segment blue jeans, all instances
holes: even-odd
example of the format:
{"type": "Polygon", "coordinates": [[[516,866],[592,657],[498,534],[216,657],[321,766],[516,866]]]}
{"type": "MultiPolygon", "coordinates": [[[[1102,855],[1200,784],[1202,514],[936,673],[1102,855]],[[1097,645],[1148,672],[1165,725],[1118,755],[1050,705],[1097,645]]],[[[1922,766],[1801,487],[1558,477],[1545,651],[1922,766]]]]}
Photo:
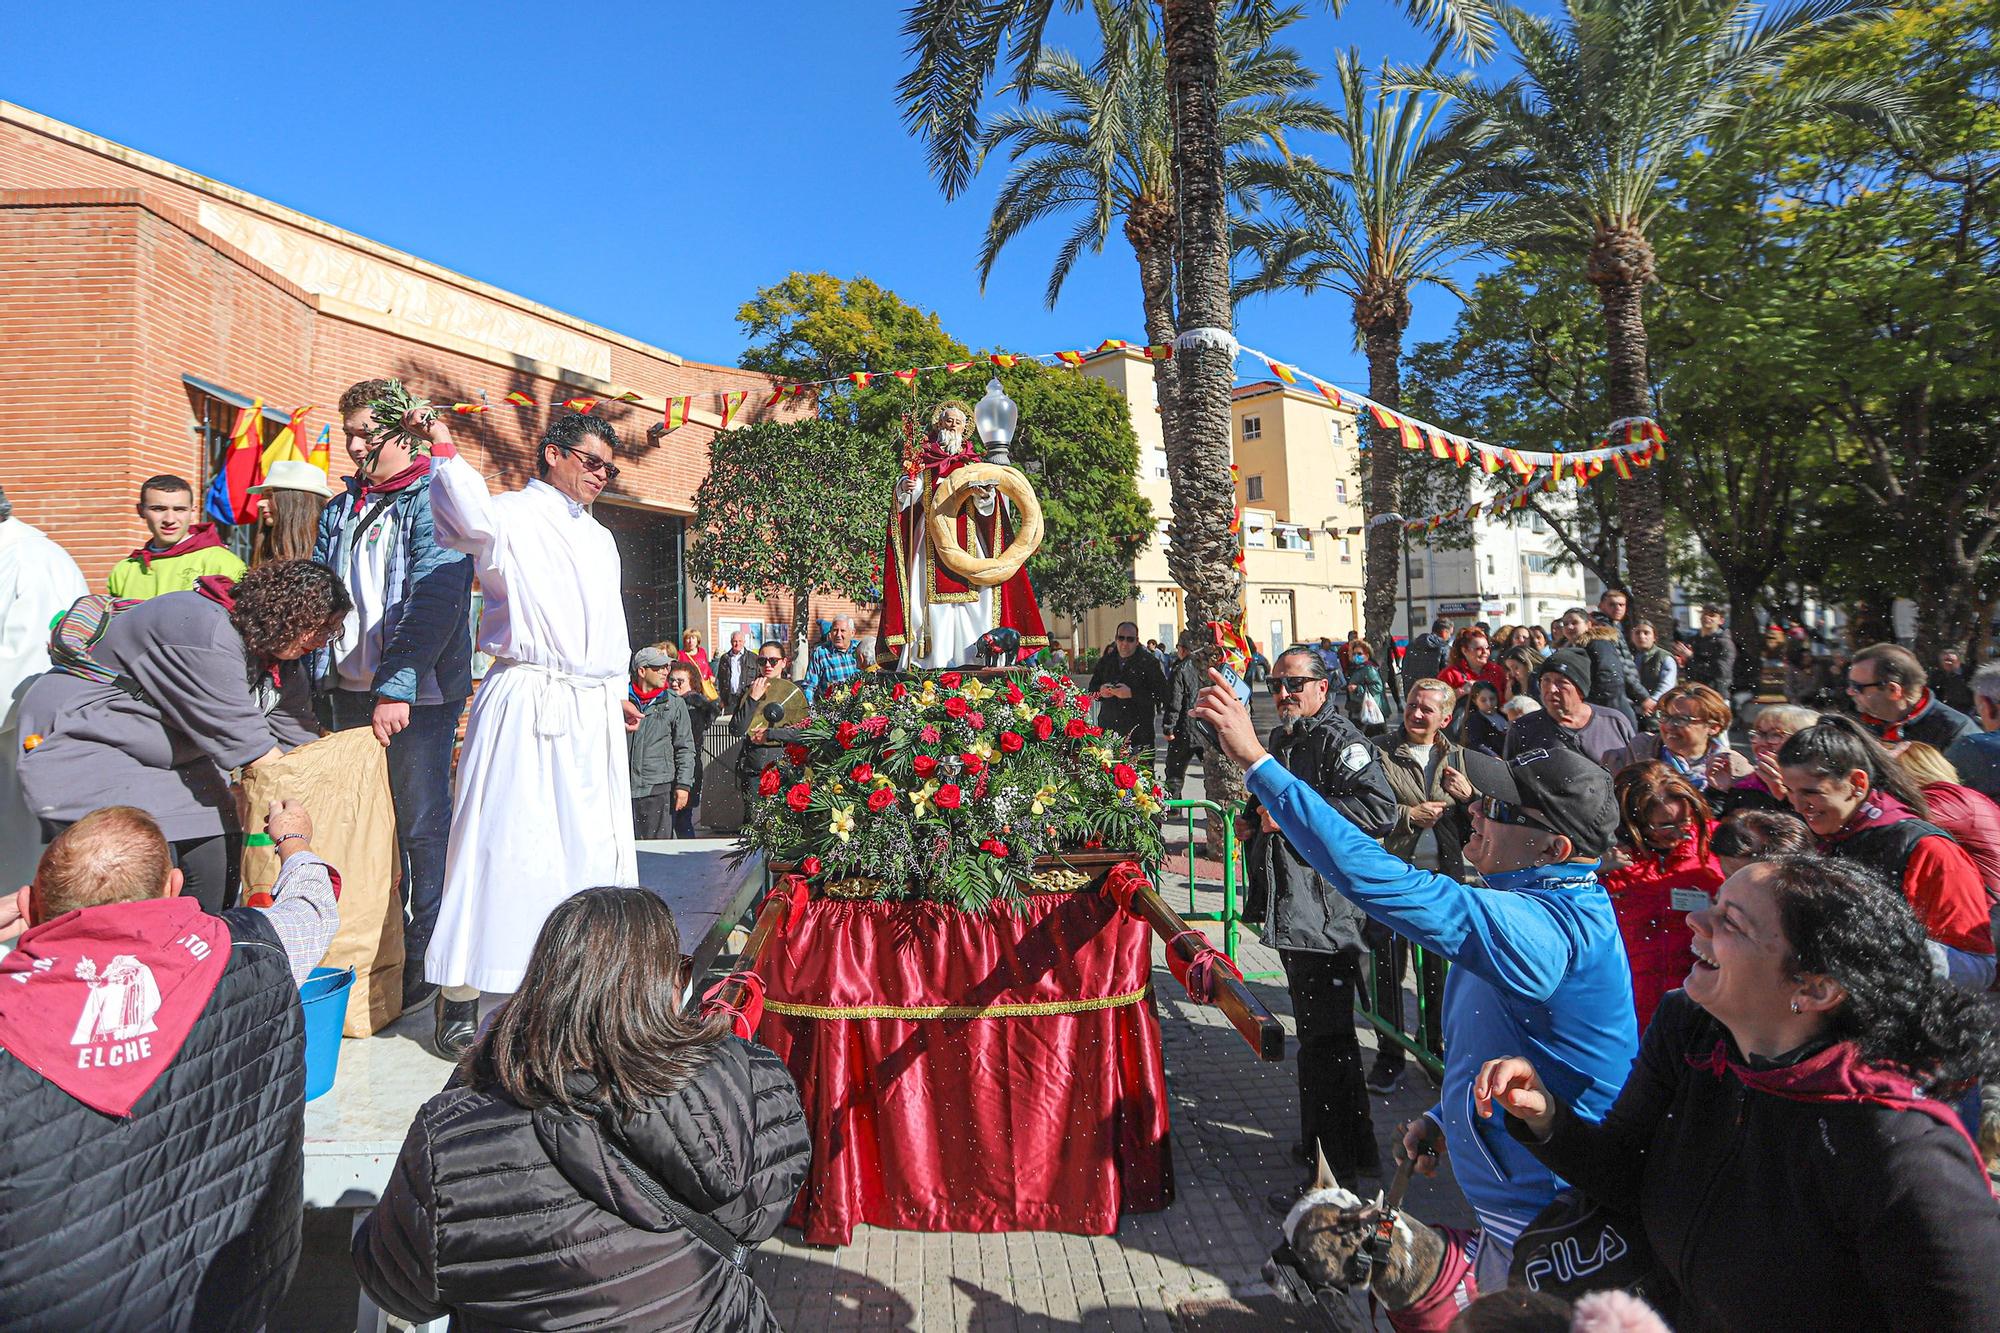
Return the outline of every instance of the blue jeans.
{"type": "MultiPolygon", "coordinates": [[[[392,738],[387,754],[389,781],[396,819],[405,911],[405,952],[414,974],[419,977],[441,904],[452,810],[452,763],[457,726],[465,702],[411,706],[409,724],[392,738]]],[[[370,726],[375,699],[371,694],[340,690],[324,696],[327,723],[334,731],[370,726]]]]}

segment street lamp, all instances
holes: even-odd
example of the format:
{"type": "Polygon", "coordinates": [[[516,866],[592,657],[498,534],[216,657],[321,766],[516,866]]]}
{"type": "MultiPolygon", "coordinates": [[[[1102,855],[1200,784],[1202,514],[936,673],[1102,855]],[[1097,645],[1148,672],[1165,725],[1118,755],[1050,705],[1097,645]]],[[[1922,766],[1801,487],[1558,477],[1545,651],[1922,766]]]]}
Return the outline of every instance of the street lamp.
{"type": "Polygon", "coordinates": [[[974,407],[974,420],[977,431],[987,450],[989,460],[998,466],[1011,466],[1009,447],[1014,438],[1018,420],[1018,406],[1008,397],[997,377],[990,378],[985,394],[974,407]]]}

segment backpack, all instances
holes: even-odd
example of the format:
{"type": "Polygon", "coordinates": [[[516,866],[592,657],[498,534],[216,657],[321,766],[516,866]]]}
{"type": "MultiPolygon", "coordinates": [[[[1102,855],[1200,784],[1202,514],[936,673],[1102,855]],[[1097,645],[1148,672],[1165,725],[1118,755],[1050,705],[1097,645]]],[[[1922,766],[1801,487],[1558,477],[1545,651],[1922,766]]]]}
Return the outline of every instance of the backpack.
{"type": "Polygon", "coordinates": [[[52,670],[98,683],[111,685],[142,702],[147,698],[135,680],[98,662],[91,651],[101,640],[117,614],[141,604],[141,599],[119,599],[106,594],[85,594],[51,622],[48,650],[52,670]]]}

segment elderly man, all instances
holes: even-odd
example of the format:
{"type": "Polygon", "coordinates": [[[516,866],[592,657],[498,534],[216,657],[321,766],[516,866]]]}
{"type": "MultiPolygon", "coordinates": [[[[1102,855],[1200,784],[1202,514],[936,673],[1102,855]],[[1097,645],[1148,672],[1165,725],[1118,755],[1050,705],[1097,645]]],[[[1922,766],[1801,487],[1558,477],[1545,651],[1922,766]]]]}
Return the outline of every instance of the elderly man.
{"type": "Polygon", "coordinates": [[[828,689],[845,687],[859,675],[861,669],[853,642],[853,622],[851,616],[843,614],[835,617],[830,624],[822,642],[812,650],[804,682],[804,687],[809,700],[819,700],[828,689]]]}
{"type": "Polygon", "coordinates": [[[717,656],[712,664],[719,705],[724,712],[733,712],[745,689],[760,670],[755,653],[747,649],[745,635],[741,630],[730,633],[728,651],[717,656]]]}
{"type": "MultiPolygon", "coordinates": [[[[1366,950],[1361,913],[1329,887],[1255,797],[1240,816],[1251,883],[1247,917],[1265,921],[1265,940],[1280,951],[1297,1026],[1302,1161],[1311,1162],[1316,1147],[1341,1178],[1379,1174],[1378,1152],[1364,1081],[1353,1007],[1361,956],[1366,950]]],[[[1397,818],[1396,798],[1377,754],[1333,702],[1324,661],[1312,647],[1298,646],[1279,656],[1270,679],[1280,721],[1268,741],[1279,763],[1371,839],[1389,834],[1397,818]]],[[[1300,1194],[1289,1188],[1270,1195],[1269,1203],[1282,1215],[1300,1194]]]]}
{"type": "Polygon", "coordinates": [[[1123,621],[1116,629],[1114,645],[1103,654],[1088,680],[1088,693],[1099,702],[1098,722],[1108,731],[1115,731],[1136,748],[1150,749],[1154,743],[1154,714],[1166,697],[1166,682],[1157,659],[1148,651],[1142,651],[1137,624],[1123,621]]]}
{"type": "Polygon", "coordinates": [[[2000,662],[1986,664],[1973,674],[1970,685],[1978,730],[1962,736],[1952,747],[1950,758],[1958,772],[1961,782],[2000,802],[2000,662]]]}
{"type": "Polygon", "coordinates": [[[1585,701],[1591,682],[1591,660],[1578,648],[1564,648],[1550,654],[1539,669],[1537,680],[1543,710],[1509,725],[1506,749],[1509,758],[1534,748],[1566,743],[1602,766],[1617,752],[1628,749],[1636,733],[1631,721],[1613,708],[1594,706],[1585,701]]]}
{"type": "Polygon", "coordinates": [[[666,650],[652,645],[634,653],[628,698],[641,714],[640,725],[628,735],[634,835],[637,841],[674,838],[677,815],[688,807],[695,785],[698,744],[687,705],[680,694],[668,688],[668,675],[675,663],[666,650]]]}
{"type": "Polygon", "coordinates": [[[1920,740],[1941,751],[1948,751],[1960,738],[1975,730],[1972,720],[1938,698],[1928,686],[1926,673],[1914,653],[1894,643],[1877,643],[1858,652],[1847,667],[1846,688],[1863,721],[1885,744],[1920,740]]]}
{"type": "Polygon", "coordinates": [[[19,937],[0,965],[0,1095],[10,1127],[0,1154],[0,1326],[28,1331],[105,1327],[170,1330],[253,1329],[269,1325],[291,1279],[301,1250],[304,1052],[298,985],[324,954],[338,926],[334,878],[311,849],[312,825],[302,806],[274,801],[264,825],[281,861],[272,906],[207,913],[182,888],[167,842],[150,816],[132,807],[101,808],[69,825],[45,850],[30,886],[0,900],[0,940],[19,937]]]}

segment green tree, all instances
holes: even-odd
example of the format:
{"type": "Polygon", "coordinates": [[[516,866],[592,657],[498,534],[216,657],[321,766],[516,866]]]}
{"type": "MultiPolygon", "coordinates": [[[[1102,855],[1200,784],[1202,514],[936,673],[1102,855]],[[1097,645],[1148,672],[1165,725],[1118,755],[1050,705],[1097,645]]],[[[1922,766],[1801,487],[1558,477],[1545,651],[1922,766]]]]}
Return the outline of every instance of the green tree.
{"type": "MultiPolygon", "coordinates": [[[[1497,87],[1426,70],[1405,72],[1411,87],[1457,94],[1464,117],[1491,139],[1483,153],[1500,154],[1520,173],[1519,192],[1541,244],[1583,254],[1604,321],[1609,411],[1616,417],[1656,415],[1649,379],[1645,294],[1658,277],[1651,229],[1674,198],[1728,151],[1752,150],[1790,124],[1832,108],[1891,115],[1900,111],[1901,99],[1885,84],[1841,76],[1805,74],[1777,83],[1784,66],[1804,49],[1882,11],[1868,0],[1819,0],[1764,16],[1746,0],[1567,0],[1558,17],[1543,17],[1501,0],[1489,12],[1516,49],[1520,73],[1497,87]]],[[[1649,469],[1619,486],[1627,570],[1639,616],[1664,624],[1670,618],[1668,537],[1661,476],[1649,469]]]]}
{"type": "Polygon", "coordinates": [[[717,434],[711,444],[708,474],[695,495],[694,544],[688,558],[690,580],[699,588],[732,587],[787,594],[791,600],[794,644],[807,643],[814,595],[831,593],[862,600],[879,584],[886,508],[895,480],[894,457],[879,441],[849,422],[818,419],[786,423],[764,422],[717,434]]]}
{"type": "Polygon", "coordinates": [[[855,371],[884,372],[969,358],[967,348],[944,332],[937,315],[912,306],[863,275],[843,280],[825,272],[793,272],[779,283],[759,290],[738,312],[737,320],[748,342],[738,365],[791,381],[825,380],[855,371]]]}
{"type": "MultiPolygon", "coordinates": [[[[1383,80],[1370,80],[1356,51],[1338,56],[1335,77],[1341,99],[1332,127],[1345,161],[1329,168],[1309,159],[1259,163],[1250,180],[1265,189],[1267,212],[1239,227],[1236,244],[1252,258],[1256,269],[1239,287],[1246,292],[1331,290],[1346,296],[1369,364],[1369,396],[1392,409],[1402,404],[1400,365],[1415,287],[1432,284],[1464,299],[1449,270],[1459,260],[1481,253],[1499,239],[1499,222],[1483,195],[1483,173],[1467,168],[1464,131],[1442,132],[1440,119],[1450,99],[1390,89],[1383,80]]],[[[1365,541],[1364,631],[1372,643],[1387,643],[1395,610],[1401,536],[1393,524],[1370,524],[1365,541]]],[[[1396,433],[1377,428],[1369,455],[1367,510],[1372,515],[1404,512],[1396,433]]]]}

